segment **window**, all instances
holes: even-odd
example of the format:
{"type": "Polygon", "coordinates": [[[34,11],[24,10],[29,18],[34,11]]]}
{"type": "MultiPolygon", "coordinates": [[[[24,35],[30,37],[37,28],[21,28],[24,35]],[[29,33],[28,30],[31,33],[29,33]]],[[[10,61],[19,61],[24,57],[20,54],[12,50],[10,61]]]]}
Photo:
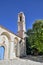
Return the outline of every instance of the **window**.
{"type": "Polygon", "coordinates": [[[22,16],[20,16],[20,21],[22,21],[22,16]]]}

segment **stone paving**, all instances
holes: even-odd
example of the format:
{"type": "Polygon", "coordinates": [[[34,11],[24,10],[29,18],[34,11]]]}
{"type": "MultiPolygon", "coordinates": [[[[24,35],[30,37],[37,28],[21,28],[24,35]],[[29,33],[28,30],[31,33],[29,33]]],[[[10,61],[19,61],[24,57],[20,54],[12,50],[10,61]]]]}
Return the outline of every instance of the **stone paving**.
{"type": "Polygon", "coordinates": [[[43,63],[43,55],[39,56],[41,55],[37,56],[27,55],[29,56],[27,56],[21,59],[26,59],[34,61],[43,63]]]}
{"type": "Polygon", "coordinates": [[[22,59],[16,58],[13,60],[0,60],[0,65],[43,65],[43,62],[38,62],[26,59],[22,59]]]}

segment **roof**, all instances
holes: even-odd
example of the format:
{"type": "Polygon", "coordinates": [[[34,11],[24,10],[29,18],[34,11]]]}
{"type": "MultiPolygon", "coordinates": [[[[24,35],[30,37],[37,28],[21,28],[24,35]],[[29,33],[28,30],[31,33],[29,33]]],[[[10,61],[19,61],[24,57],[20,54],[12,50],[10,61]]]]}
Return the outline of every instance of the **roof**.
{"type": "Polygon", "coordinates": [[[3,26],[1,24],[0,27],[6,30],[12,34],[17,36],[22,39],[24,38],[22,38],[16,34],[12,32],[3,26]]]}

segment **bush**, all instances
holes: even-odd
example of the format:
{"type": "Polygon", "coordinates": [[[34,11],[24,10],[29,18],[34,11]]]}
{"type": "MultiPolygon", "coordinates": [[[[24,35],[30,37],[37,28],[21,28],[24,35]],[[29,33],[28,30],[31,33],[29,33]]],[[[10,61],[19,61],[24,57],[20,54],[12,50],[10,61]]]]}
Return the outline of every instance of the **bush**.
{"type": "Polygon", "coordinates": [[[28,30],[26,33],[28,36],[26,39],[26,42],[27,54],[39,55],[38,54],[40,55],[41,54],[42,56],[43,52],[43,20],[39,20],[37,21],[33,24],[33,28],[28,30]]]}

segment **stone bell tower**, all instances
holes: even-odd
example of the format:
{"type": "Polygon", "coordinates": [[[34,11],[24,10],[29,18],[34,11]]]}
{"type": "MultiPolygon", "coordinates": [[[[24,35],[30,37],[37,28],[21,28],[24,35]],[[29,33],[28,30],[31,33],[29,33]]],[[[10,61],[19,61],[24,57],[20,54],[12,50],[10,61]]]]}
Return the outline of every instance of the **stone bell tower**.
{"type": "Polygon", "coordinates": [[[20,52],[20,56],[26,56],[26,36],[25,31],[26,33],[25,22],[25,16],[23,12],[20,12],[18,15],[18,36],[22,38],[23,39],[20,45],[20,50],[19,48],[20,52]]]}
{"type": "Polygon", "coordinates": [[[24,38],[25,36],[26,29],[25,26],[25,16],[23,12],[20,12],[18,15],[18,36],[21,36],[19,37],[24,38]]]}

